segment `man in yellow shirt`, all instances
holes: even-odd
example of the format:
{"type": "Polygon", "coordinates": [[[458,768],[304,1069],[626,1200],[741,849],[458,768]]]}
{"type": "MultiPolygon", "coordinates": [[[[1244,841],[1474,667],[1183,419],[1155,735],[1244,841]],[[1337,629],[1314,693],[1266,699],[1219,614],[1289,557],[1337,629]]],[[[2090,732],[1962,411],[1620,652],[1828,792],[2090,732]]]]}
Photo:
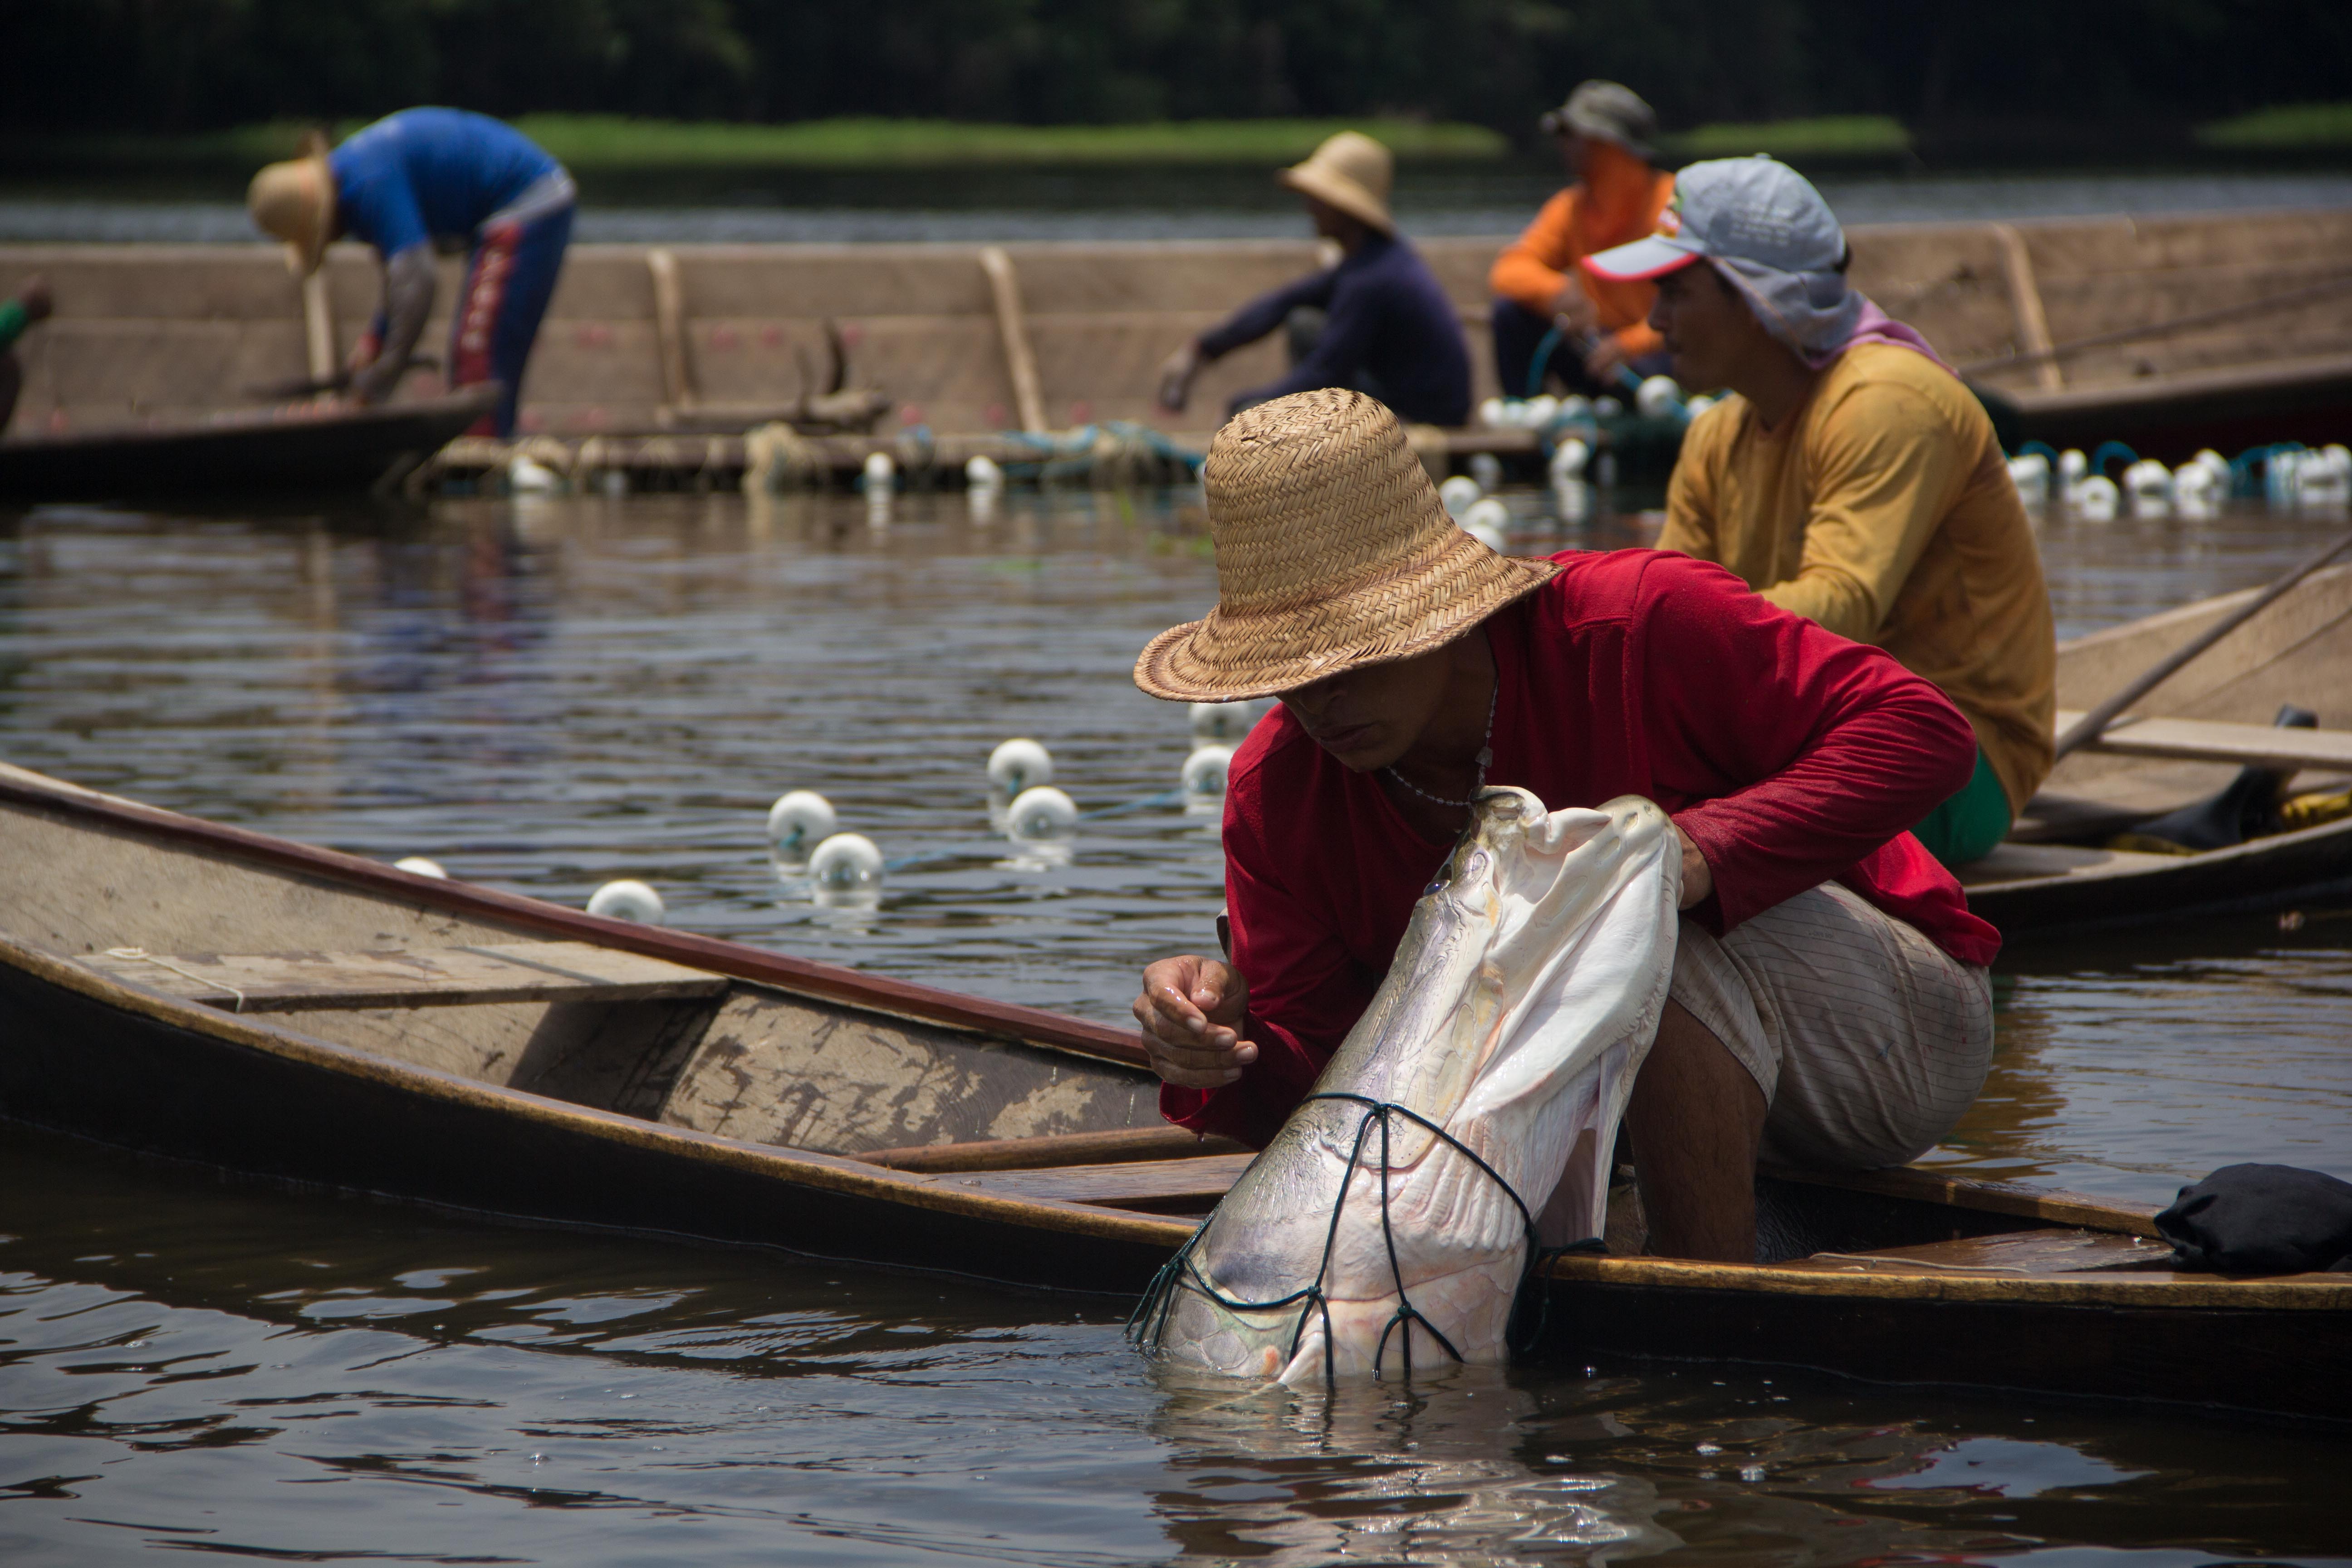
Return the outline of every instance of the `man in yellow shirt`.
{"type": "Polygon", "coordinates": [[[1890,320],[1845,281],[1845,239],[1824,200],[1801,175],[1767,157],[1700,163],[1684,169],[1656,235],[1588,258],[1586,266],[1605,279],[1657,280],[1652,316],[1686,389],[1727,389],[1730,395],[1692,424],[1672,478],[1661,546],[1726,565],[1766,598],[1854,640],[1877,645],[1940,688],[1973,725],[1980,751],[1974,778],[1914,830],[1948,866],[1976,859],[1997,846],[2052,766],[2055,661],[2053,623],[2029,523],[1982,405],[1914,330],[1890,320]]]}

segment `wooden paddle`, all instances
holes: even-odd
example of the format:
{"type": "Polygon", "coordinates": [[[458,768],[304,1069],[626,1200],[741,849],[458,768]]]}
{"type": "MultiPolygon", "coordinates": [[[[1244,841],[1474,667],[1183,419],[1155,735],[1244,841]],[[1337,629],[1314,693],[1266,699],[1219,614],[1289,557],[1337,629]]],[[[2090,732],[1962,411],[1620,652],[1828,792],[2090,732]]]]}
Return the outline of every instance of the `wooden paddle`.
{"type": "Polygon", "coordinates": [[[2108,699],[2083,715],[2057,739],[2053,760],[2061,759],[2081,746],[2098,738],[2108,725],[2128,707],[2310,575],[2352,548],[2352,533],[2347,533],[2294,567],[2251,600],[2162,659],[2108,699]]]}

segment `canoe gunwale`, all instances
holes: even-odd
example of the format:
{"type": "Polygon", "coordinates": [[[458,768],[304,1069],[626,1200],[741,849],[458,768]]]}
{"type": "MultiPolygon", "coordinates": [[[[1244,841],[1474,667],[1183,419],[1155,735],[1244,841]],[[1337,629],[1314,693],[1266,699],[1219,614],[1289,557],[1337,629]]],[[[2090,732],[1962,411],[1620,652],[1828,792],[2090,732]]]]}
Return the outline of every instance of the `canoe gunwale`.
{"type": "Polygon", "coordinates": [[[2264,912],[2307,900],[2352,895],[2352,817],[2196,854],[2168,858],[2168,864],[2104,876],[2058,874],[1970,886],[1964,889],[1971,910],[1996,925],[2008,942],[2216,915],[2264,912]],[[2181,882],[2220,881],[2220,887],[2168,903],[2162,895],[2181,882]],[[2284,879],[2264,874],[2275,868],[2312,863],[2320,860],[2323,873],[2284,879]]]}
{"type": "Polygon", "coordinates": [[[418,876],[359,857],[190,816],[77,786],[0,763],[0,801],[104,823],[136,835],[319,879],[323,882],[451,912],[654,957],[781,990],[803,998],[993,1039],[1076,1054],[1141,1069],[1148,1064],[1139,1039],[1120,1030],[1015,1004],[1001,1003],[693,933],[604,919],[525,896],[504,893],[463,881],[418,876]]]}
{"type": "Polygon", "coordinates": [[[2143,1275],[2116,1271],[2032,1275],[1914,1270],[1892,1260],[1869,1271],[1844,1273],[1764,1265],[1741,1266],[1665,1258],[1570,1255],[1556,1260],[1549,1274],[1555,1282],[1601,1289],[1660,1288],[1708,1293],[2019,1304],[2056,1307],[2171,1310],[2308,1310],[2352,1314],[2352,1275],[2318,1273],[2248,1279],[2151,1270],[2143,1275]]]}

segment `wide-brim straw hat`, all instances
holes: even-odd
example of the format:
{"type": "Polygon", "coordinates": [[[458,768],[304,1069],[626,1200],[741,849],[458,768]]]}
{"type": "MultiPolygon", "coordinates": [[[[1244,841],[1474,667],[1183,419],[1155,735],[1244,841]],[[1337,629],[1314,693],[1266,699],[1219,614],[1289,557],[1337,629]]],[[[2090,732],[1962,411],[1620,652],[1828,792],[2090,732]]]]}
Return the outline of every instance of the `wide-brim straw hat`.
{"type": "Polygon", "coordinates": [[[305,277],[318,268],[335,226],[336,191],[323,136],[306,135],[302,153],[296,159],[268,164],[255,174],[248,187],[248,210],[257,226],[289,245],[290,265],[305,277]]]}
{"type": "Polygon", "coordinates": [[[1401,422],[1379,401],[1349,390],[1324,389],[1285,396],[1245,410],[1217,432],[1202,471],[1216,557],[1220,601],[1207,617],[1162,632],[1144,648],[1134,668],[1137,686],[1153,697],[1185,701],[1234,700],[1289,691],[1349,669],[1412,657],[1450,642],[1555,575],[1556,563],[1503,557],[1458,527],[1448,515],[1401,422]]]}
{"type": "Polygon", "coordinates": [[[1384,233],[1393,234],[1395,226],[1388,205],[1393,181],[1393,159],[1387,147],[1373,139],[1355,132],[1340,132],[1324,141],[1306,161],[1282,171],[1277,177],[1285,186],[1318,199],[1384,233]]]}

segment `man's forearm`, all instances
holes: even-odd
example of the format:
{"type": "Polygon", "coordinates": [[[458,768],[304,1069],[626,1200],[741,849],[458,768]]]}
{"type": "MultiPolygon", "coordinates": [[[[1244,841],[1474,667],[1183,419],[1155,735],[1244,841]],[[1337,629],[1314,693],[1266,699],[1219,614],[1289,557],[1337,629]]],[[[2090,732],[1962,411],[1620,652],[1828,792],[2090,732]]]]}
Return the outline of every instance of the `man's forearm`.
{"type": "Polygon", "coordinates": [[[384,266],[383,341],[373,363],[354,375],[351,388],[354,397],[362,402],[377,402],[392,394],[408,365],[430,312],[436,288],[434,255],[429,246],[416,244],[388,259],[384,266]]]}

